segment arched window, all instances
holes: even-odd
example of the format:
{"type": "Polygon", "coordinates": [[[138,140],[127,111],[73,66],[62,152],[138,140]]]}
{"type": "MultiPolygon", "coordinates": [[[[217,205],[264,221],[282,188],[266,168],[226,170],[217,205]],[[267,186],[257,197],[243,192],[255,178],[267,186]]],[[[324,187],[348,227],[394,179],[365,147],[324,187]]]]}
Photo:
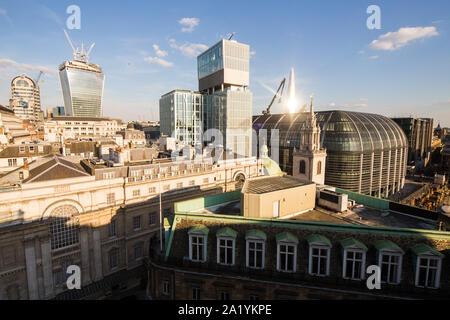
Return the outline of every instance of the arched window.
{"type": "Polygon", "coordinates": [[[52,249],[56,249],[61,248],[75,244],[79,242],[79,222],[77,217],[78,211],[74,206],[66,205],[56,208],[51,214],[51,219],[52,219],[50,227],[51,237],[51,245],[52,249]]]}
{"type": "Polygon", "coordinates": [[[322,162],[320,161],[318,162],[317,171],[317,175],[320,175],[322,171],[322,162]]]}
{"type": "Polygon", "coordinates": [[[299,164],[299,173],[301,174],[305,174],[306,172],[306,162],[303,160],[301,160],[299,164]]]}

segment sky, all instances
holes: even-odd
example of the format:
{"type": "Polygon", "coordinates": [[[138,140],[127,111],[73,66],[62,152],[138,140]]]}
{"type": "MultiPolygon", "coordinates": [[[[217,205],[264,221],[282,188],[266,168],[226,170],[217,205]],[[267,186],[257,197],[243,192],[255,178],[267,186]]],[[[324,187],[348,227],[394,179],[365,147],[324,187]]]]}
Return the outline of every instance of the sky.
{"type": "MultiPolygon", "coordinates": [[[[392,117],[398,116],[431,117],[442,126],[450,127],[450,0],[418,1],[405,0],[387,1],[374,0],[318,1],[264,1],[157,1],[63,1],[0,0],[0,104],[7,105],[11,94],[10,83],[13,77],[25,73],[33,77],[44,71],[40,84],[42,110],[64,104],[57,69],[62,62],[73,58],[72,51],[62,31],[65,27],[76,46],[95,44],[88,61],[101,66],[106,76],[103,106],[105,116],[127,120],[159,120],[159,97],[174,89],[196,90],[198,86],[196,60],[197,54],[234,32],[234,40],[250,45],[250,89],[253,93],[253,115],[259,114],[266,108],[283,78],[288,78],[291,67],[295,70],[296,94],[300,106],[308,102],[313,93],[316,110],[345,110],[374,113],[392,117]],[[80,29],[69,30],[66,23],[71,14],[66,11],[71,4],[80,7],[80,29]],[[374,13],[366,10],[373,4],[380,8],[380,29],[368,29],[367,21],[374,13]]],[[[271,113],[287,112],[287,107],[282,104],[274,104],[271,113]]]]}

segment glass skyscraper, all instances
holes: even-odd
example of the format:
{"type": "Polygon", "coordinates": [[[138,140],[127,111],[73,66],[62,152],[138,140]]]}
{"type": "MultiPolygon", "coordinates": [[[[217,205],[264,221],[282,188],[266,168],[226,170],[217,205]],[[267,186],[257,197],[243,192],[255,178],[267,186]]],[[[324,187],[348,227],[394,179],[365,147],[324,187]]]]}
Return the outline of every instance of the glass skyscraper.
{"type": "Polygon", "coordinates": [[[78,60],[67,61],[59,67],[59,73],[63,94],[66,116],[87,117],[102,117],[103,113],[102,102],[105,77],[101,68],[97,65],[78,60]]]}
{"type": "Polygon", "coordinates": [[[191,145],[194,146],[202,142],[202,132],[203,122],[202,118],[203,110],[203,98],[201,93],[184,90],[175,90],[162,96],[160,100],[160,127],[161,133],[175,138],[187,145],[191,145]]]}
{"type": "Polygon", "coordinates": [[[206,134],[208,129],[216,129],[222,133],[222,143],[225,148],[231,150],[238,155],[248,157],[252,155],[252,93],[247,88],[249,84],[249,71],[250,49],[248,45],[239,43],[231,40],[222,40],[198,56],[198,68],[199,90],[204,94],[204,128],[206,134]]]}
{"type": "Polygon", "coordinates": [[[198,69],[199,93],[186,90],[175,90],[162,96],[160,100],[160,111],[161,133],[176,138],[185,144],[195,146],[199,143],[205,145],[212,143],[216,146],[220,145],[240,156],[248,157],[252,156],[252,94],[247,88],[249,84],[249,69],[250,49],[248,45],[229,40],[221,40],[198,56],[198,69]]]}

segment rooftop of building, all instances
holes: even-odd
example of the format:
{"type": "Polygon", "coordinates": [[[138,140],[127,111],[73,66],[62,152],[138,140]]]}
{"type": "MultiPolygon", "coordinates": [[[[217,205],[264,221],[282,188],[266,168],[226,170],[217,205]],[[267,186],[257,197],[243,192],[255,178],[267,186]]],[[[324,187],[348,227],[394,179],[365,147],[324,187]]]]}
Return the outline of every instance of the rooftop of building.
{"type": "Polygon", "coordinates": [[[14,115],[14,111],[8,107],[6,106],[0,105],[0,112],[8,113],[14,115]]]}
{"type": "Polygon", "coordinates": [[[162,95],[161,98],[171,94],[179,92],[181,93],[185,93],[200,94],[200,92],[199,91],[195,91],[183,89],[175,89],[162,95]]]}
{"type": "Polygon", "coordinates": [[[275,176],[261,177],[247,180],[247,182],[244,187],[243,192],[247,193],[258,194],[262,194],[301,186],[314,183],[305,181],[295,178],[291,176],[284,175],[282,176],[275,176]]]}
{"type": "MultiPolygon", "coordinates": [[[[354,209],[350,209],[342,213],[337,213],[323,208],[317,207],[314,209],[297,215],[286,220],[280,219],[274,219],[254,218],[256,219],[269,220],[271,221],[276,220],[317,223],[327,225],[333,225],[337,227],[339,225],[369,227],[386,228],[428,230],[436,230],[436,221],[403,214],[397,212],[386,210],[381,210],[362,205],[358,205],[354,209]]],[[[175,213],[196,215],[203,214],[207,218],[213,216],[235,216],[236,218],[253,219],[242,216],[241,209],[241,190],[225,193],[204,198],[199,198],[181,202],[175,204],[175,213]]]]}
{"type": "Polygon", "coordinates": [[[119,122],[121,120],[111,118],[103,117],[85,117],[67,116],[56,116],[52,118],[50,118],[47,120],[54,121],[81,121],[79,122],[86,121],[117,121],[119,122]]]}

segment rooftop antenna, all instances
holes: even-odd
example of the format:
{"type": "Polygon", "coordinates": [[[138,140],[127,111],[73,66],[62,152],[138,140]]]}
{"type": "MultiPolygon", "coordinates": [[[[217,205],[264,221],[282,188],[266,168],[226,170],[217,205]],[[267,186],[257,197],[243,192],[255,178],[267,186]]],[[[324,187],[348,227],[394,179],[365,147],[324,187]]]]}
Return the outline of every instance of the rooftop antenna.
{"type": "Polygon", "coordinates": [[[228,40],[231,40],[235,34],[235,32],[232,32],[232,33],[228,40]]]}

